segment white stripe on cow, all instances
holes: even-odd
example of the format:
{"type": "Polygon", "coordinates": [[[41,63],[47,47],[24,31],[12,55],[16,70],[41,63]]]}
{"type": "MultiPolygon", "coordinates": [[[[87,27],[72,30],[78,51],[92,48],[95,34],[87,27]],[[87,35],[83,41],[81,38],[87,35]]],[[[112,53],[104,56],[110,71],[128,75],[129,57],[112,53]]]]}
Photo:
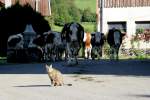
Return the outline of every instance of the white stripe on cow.
{"type": "Polygon", "coordinates": [[[120,32],[116,31],[114,33],[114,39],[115,45],[120,44],[120,32]]]}

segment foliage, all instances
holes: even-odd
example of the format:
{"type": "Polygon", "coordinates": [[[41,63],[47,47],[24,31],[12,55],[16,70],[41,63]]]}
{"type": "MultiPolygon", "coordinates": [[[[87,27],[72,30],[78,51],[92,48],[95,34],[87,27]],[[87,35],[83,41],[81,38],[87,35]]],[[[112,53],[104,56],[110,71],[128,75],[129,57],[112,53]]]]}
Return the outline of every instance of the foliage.
{"type": "Polygon", "coordinates": [[[85,32],[95,32],[96,30],[95,26],[96,28],[96,23],[94,22],[82,22],[81,24],[84,28],[85,32]]]}
{"type": "Polygon", "coordinates": [[[74,0],[75,4],[77,7],[78,8],[82,10],[83,11],[85,9],[90,8],[92,13],[95,13],[96,11],[96,0],[74,0]]]}
{"type": "Polygon", "coordinates": [[[52,6],[52,14],[54,17],[54,24],[60,26],[62,26],[66,23],[73,21],[79,22],[81,17],[80,10],[74,5],[74,1],[67,0],[63,1],[65,0],[52,0],[51,4],[52,6]]]}
{"type": "Polygon", "coordinates": [[[150,41],[150,29],[144,29],[146,30],[142,29],[138,29],[136,30],[136,34],[137,35],[133,36],[133,40],[131,41],[137,41],[142,40],[147,42],[150,41]]]}
{"type": "Polygon", "coordinates": [[[84,10],[83,13],[81,21],[84,22],[96,22],[96,14],[91,12],[92,11],[88,8],[84,10]]]}
{"type": "Polygon", "coordinates": [[[136,29],[136,35],[140,34],[144,32],[144,29],[140,28],[141,29],[136,29]]]}

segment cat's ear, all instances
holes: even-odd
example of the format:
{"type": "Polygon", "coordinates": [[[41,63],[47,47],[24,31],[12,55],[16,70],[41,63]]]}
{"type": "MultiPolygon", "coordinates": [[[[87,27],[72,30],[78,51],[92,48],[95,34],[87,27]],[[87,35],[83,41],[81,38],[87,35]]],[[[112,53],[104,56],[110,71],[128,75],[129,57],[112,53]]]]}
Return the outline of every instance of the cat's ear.
{"type": "Polygon", "coordinates": [[[52,68],[52,64],[48,67],[52,68]]]}

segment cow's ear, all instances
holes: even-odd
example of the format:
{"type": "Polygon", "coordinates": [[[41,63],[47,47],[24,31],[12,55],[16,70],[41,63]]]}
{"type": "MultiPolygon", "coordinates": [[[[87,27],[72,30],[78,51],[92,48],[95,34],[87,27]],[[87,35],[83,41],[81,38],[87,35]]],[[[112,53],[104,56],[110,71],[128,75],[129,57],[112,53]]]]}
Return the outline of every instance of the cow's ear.
{"type": "Polygon", "coordinates": [[[66,38],[66,32],[68,28],[68,24],[65,24],[61,32],[61,36],[63,39],[66,38]]]}
{"type": "Polygon", "coordinates": [[[84,37],[84,29],[81,25],[79,29],[80,31],[82,41],[84,37]]]}
{"type": "Polygon", "coordinates": [[[121,34],[123,38],[126,34],[127,33],[121,33],[121,34]]]}
{"type": "Polygon", "coordinates": [[[84,29],[80,24],[77,24],[77,26],[80,32],[82,32],[84,36],[84,29]]]}
{"type": "Polygon", "coordinates": [[[106,35],[105,37],[104,33],[102,33],[102,38],[105,42],[106,40],[106,35]]]}

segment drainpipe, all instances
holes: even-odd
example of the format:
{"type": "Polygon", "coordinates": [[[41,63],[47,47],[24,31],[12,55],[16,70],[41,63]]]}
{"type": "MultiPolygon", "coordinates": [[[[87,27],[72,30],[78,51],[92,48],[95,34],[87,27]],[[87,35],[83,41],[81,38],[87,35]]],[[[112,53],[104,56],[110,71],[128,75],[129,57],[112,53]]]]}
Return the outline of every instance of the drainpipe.
{"type": "Polygon", "coordinates": [[[49,8],[49,13],[51,17],[51,0],[48,0],[49,8]]]}
{"type": "Polygon", "coordinates": [[[100,6],[99,4],[100,8],[100,33],[103,33],[103,14],[104,2],[103,0],[98,1],[100,2],[100,6]]]}
{"type": "Polygon", "coordinates": [[[35,6],[37,6],[35,8],[38,13],[39,9],[38,11],[39,5],[39,1],[41,0],[35,0],[36,4],[35,6]]]}

